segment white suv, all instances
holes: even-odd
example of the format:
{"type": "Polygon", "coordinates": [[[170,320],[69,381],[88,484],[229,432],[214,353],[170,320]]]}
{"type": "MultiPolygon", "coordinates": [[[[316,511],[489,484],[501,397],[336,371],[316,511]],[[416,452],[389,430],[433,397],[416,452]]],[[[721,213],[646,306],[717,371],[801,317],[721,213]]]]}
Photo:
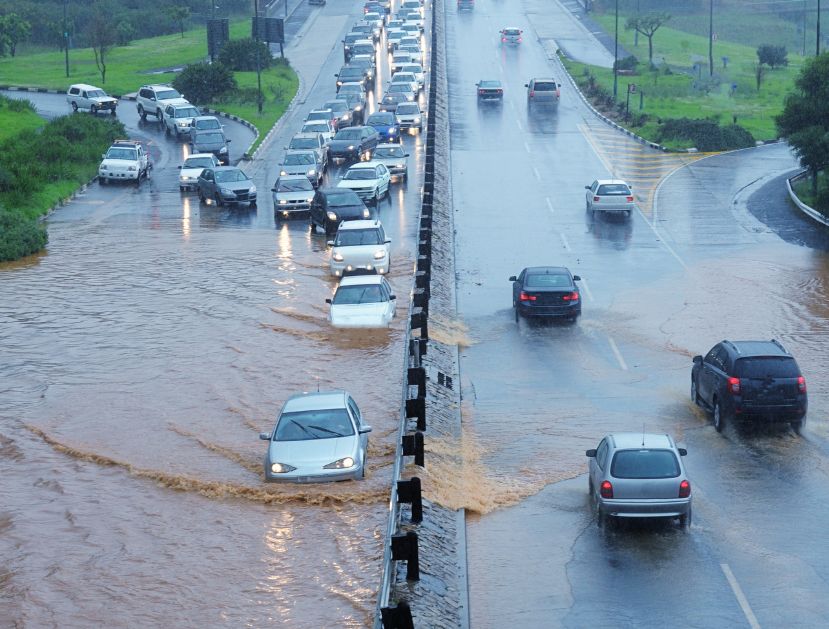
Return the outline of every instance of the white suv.
{"type": "Polygon", "coordinates": [[[86,84],[75,84],[70,86],[67,92],[67,101],[72,107],[73,111],[77,112],[80,109],[88,109],[90,113],[95,114],[99,111],[109,110],[110,115],[116,115],[117,99],[109,96],[102,89],[86,84]]]}
{"type": "Polygon", "coordinates": [[[116,140],[102,157],[103,159],[99,167],[98,174],[99,181],[102,185],[115,180],[135,181],[138,185],[142,177],[148,177],[151,166],[146,150],[139,142],[128,140],[116,140]]]}
{"type": "Polygon", "coordinates": [[[380,220],[356,220],[342,222],[339,227],[334,240],[328,241],[328,245],[333,247],[330,260],[330,271],[332,275],[340,277],[349,273],[369,272],[382,275],[388,273],[390,262],[390,241],[386,236],[380,220]]]}
{"type": "Polygon", "coordinates": [[[182,135],[189,135],[194,118],[200,116],[200,111],[194,106],[184,99],[178,99],[173,101],[169,101],[165,106],[163,116],[161,121],[165,128],[165,132],[168,136],[173,135],[177,138],[182,135]]]}
{"type": "Polygon", "coordinates": [[[146,120],[147,115],[155,116],[160,122],[163,118],[163,110],[167,103],[176,99],[183,99],[183,96],[176,90],[168,85],[145,85],[140,88],[137,94],[137,111],[142,120],[146,120]]]}

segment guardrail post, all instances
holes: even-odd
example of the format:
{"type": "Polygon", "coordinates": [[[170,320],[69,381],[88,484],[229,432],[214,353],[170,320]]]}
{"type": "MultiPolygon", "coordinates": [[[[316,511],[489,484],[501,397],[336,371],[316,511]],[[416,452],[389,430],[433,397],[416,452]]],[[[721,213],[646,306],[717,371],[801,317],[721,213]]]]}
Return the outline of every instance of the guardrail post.
{"type": "Polygon", "coordinates": [[[413,477],[408,480],[401,480],[397,481],[397,485],[398,501],[411,504],[412,505],[411,518],[412,522],[419,523],[423,521],[423,509],[420,477],[413,477]]]}
{"type": "Polygon", "coordinates": [[[407,580],[419,580],[418,535],[413,531],[409,531],[404,535],[399,535],[393,536],[391,541],[392,557],[395,560],[403,560],[407,562],[407,571],[406,576],[407,580]]]}
{"type": "Polygon", "coordinates": [[[424,438],[423,433],[418,431],[411,435],[406,435],[402,437],[402,444],[403,456],[414,456],[415,460],[415,464],[421,467],[425,467],[425,459],[424,438]]]}
{"type": "Polygon", "coordinates": [[[417,422],[417,430],[421,431],[426,429],[425,402],[425,397],[420,397],[406,400],[405,406],[407,419],[416,418],[417,422]]]}
{"type": "Polygon", "coordinates": [[[414,629],[414,626],[410,608],[407,602],[401,600],[395,608],[389,607],[381,608],[381,617],[383,629],[414,629]]]}

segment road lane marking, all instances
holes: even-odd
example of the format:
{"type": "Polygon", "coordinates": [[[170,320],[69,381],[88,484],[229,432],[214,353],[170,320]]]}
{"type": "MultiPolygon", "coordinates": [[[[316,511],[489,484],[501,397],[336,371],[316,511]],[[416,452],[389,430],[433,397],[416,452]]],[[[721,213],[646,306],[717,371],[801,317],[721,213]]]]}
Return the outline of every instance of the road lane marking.
{"type": "Polygon", "coordinates": [[[628,368],[615,342],[612,337],[607,337],[612,350],[622,370],[627,371],[628,368]]]}
{"type": "Polygon", "coordinates": [[[565,249],[565,250],[569,251],[571,250],[568,242],[566,237],[564,233],[560,233],[560,238],[565,249]]]}
{"type": "Polygon", "coordinates": [[[534,174],[537,180],[540,181],[541,181],[541,175],[538,169],[534,165],[533,170],[534,174]]]}
{"type": "Polygon", "coordinates": [[[519,131],[523,132],[523,127],[520,121],[516,119],[516,123],[519,129],[519,131]]]}
{"type": "Polygon", "coordinates": [[[741,588],[728,564],[722,563],[720,565],[723,572],[730,585],[735,596],[750,626],[754,629],[760,629],[760,625],[749,604],[741,588]]]}
{"type": "Polygon", "coordinates": [[[582,277],[580,281],[581,283],[585,293],[590,301],[594,301],[594,300],[593,296],[586,279],[582,277]]]}
{"type": "Polygon", "coordinates": [[[531,150],[529,145],[525,140],[524,145],[525,149],[527,153],[531,153],[531,150]]]}
{"type": "Polygon", "coordinates": [[[554,213],[554,208],[551,201],[550,197],[545,197],[545,200],[550,213],[554,213]]]}

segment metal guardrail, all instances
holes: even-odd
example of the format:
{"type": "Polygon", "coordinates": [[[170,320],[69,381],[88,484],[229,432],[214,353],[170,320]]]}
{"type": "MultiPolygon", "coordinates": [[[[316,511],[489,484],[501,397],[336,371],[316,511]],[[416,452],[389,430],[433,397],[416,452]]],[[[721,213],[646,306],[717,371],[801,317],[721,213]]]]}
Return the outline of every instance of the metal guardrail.
{"type": "Polygon", "coordinates": [[[829,226],[829,218],[825,215],[806,204],[801,201],[795,192],[792,184],[804,178],[809,174],[807,169],[791,177],[787,178],[786,183],[788,194],[793,203],[808,217],[825,226],[829,226]]]}

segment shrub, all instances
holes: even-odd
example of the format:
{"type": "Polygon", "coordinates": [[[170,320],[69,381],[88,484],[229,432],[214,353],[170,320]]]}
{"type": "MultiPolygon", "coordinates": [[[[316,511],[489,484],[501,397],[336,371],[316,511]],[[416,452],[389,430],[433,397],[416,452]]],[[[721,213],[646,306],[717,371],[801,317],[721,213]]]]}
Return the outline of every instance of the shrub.
{"type": "Polygon", "coordinates": [[[36,220],[24,217],[0,206],[0,262],[14,260],[37,252],[44,248],[49,240],[45,227],[36,220]]]}
{"type": "Polygon", "coordinates": [[[780,66],[787,66],[788,64],[787,54],[785,46],[776,46],[768,44],[763,44],[757,48],[757,55],[760,64],[765,64],[772,68],[780,66]]]}
{"type": "Polygon", "coordinates": [[[233,71],[255,71],[257,67],[257,49],[259,53],[259,67],[263,70],[269,67],[274,62],[267,44],[249,38],[247,39],[231,40],[225,43],[218,56],[218,61],[233,71]]]}
{"type": "Polygon", "coordinates": [[[729,150],[748,147],[754,145],[754,140],[750,133],[741,126],[733,124],[722,127],[714,120],[706,119],[702,120],[683,118],[663,120],[657,133],[656,142],[663,144],[670,140],[689,141],[700,151],[710,151],[729,150]]]}
{"type": "Polygon", "coordinates": [[[615,63],[618,71],[632,72],[636,71],[639,61],[634,55],[630,55],[622,59],[620,59],[615,63]]]}
{"type": "Polygon", "coordinates": [[[186,66],[173,80],[172,85],[180,92],[187,95],[188,99],[195,103],[204,104],[218,102],[223,96],[237,91],[237,84],[232,72],[229,67],[219,62],[212,64],[204,62],[186,66]]]}
{"type": "Polygon", "coordinates": [[[20,112],[30,111],[36,113],[36,108],[30,100],[26,99],[13,99],[4,97],[4,102],[9,111],[21,113],[20,112]]]}

